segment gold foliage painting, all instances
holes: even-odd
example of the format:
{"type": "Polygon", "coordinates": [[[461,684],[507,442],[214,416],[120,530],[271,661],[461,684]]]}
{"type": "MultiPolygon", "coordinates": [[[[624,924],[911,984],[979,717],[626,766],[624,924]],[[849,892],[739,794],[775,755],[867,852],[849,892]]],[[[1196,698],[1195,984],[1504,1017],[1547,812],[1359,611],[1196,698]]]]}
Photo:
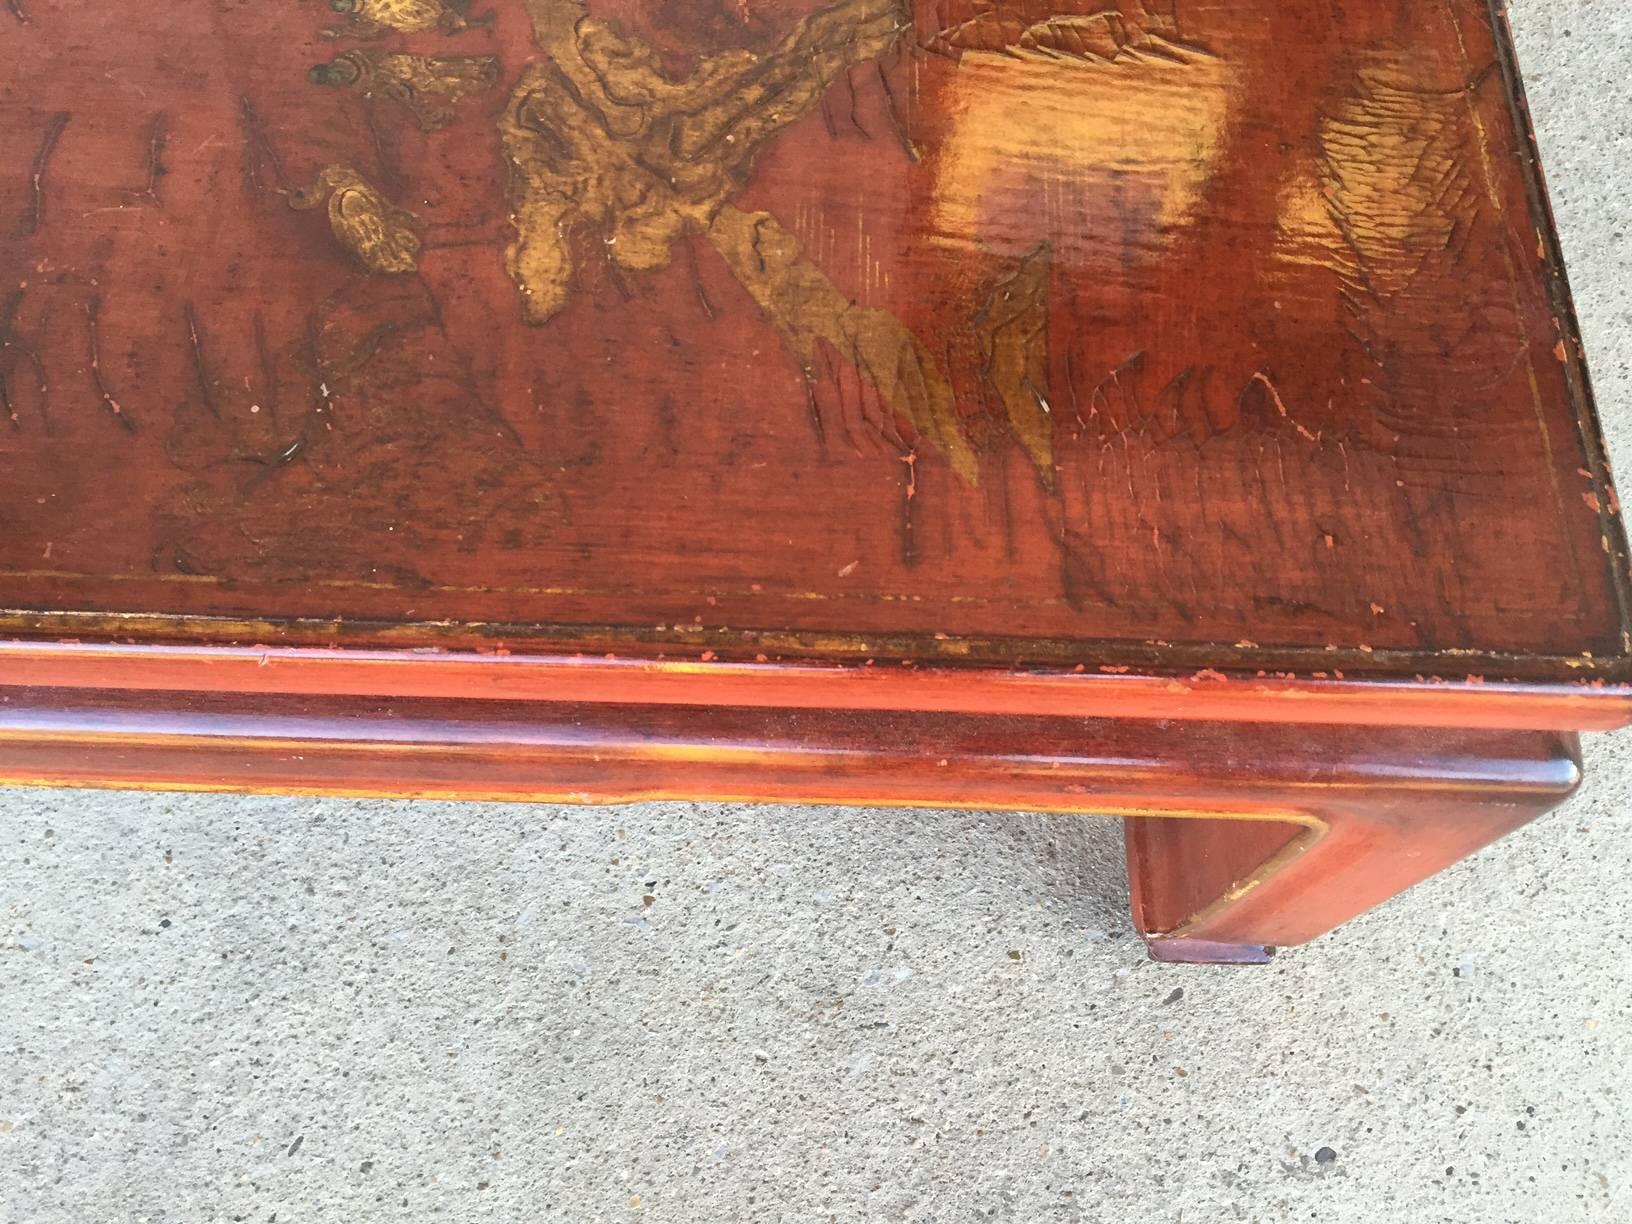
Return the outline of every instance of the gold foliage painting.
{"type": "Polygon", "coordinates": [[[945,454],[959,475],[973,484],[979,474],[973,450],[959,428],[952,385],[922,343],[890,313],[857,306],[805,257],[796,238],[768,213],[745,214],[729,202],[748,183],[755,155],[772,135],[809,113],[840,74],[887,51],[908,27],[900,0],[842,0],[802,18],[768,54],[734,51],[700,59],[687,79],[674,81],[665,76],[652,49],[585,15],[577,0],[526,0],[536,40],[549,59],[525,71],[501,123],[505,155],[511,166],[511,205],[517,236],[506,257],[529,323],[544,324],[566,305],[572,286],[571,230],[582,222],[603,236],[611,259],[626,270],[645,271],[668,265],[676,242],[696,233],[707,237],[777,330],[811,381],[820,341],[833,345],[893,408],[945,454]]]}
{"type": "MultiPolygon", "coordinates": [[[[711,244],[769,321],[813,387],[822,344],[830,347],[970,485],[979,480],[977,455],[961,424],[951,378],[921,339],[892,312],[855,303],[805,254],[798,239],[771,213],[742,211],[732,201],[750,182],[755,157],[777,133],[809,114],[844,74],[897,48],[912,32],[907,0],[837,0],[800,18],[766,51],[735,50],[698,58],[682,79],[665,72],[657,50],[588,14],[583,0],[522,0],[541,59],[520,72],[498,122],[514,236],[504,255],[526,323],[544,327],[567,306],[574,291],[574,232],[584,228],[599,236],[612,263],[635,273],[667,267],[681,242],[699,236],[711,244]]],[[[981,375],[1046,484],[1052,479],[1047,340],[1048,250],[1042,246],[997,284],[972,325],[984,361],[981,375]]],[[[1153,53],[1173,43],[1159,19],[1140,24],[1108,12],[1079,19],[978,2],[947,5],[934,31],[918,36],[922,49],[946,54],[1007,48],[1017,53],[1113,58],[1124,48],[1153,53]]],[[[490,57],[387,54],[355,49],[311,70],[313,83],[342,87],[407,108],[427,133],[447,125],[458,103],[497,83],[498,65],[490,57]]],[[[313,189],[292,199],[297,208],[327,203],[334,234],[373,272],[412,271],[418,247],[413,215],[391,204],[348,167],[330,167],[313,189]]],[[[386,31],[459,33],[473,22],[464,5],[447,0],[329,0],[349,22],[328,35],[365,39],[386,31]]]]}
{"type": "Polygon", "coordinates": [[[391,203],[353,168],[337,165],[325,168],[311,188],[290,194],[290,205],[299,210],[326,207],[333,235],[369,270],[382,273],[409,273],[417,270],[417,256],[422,244],[415,229],[417,219],[414,214],[391,203]]]}

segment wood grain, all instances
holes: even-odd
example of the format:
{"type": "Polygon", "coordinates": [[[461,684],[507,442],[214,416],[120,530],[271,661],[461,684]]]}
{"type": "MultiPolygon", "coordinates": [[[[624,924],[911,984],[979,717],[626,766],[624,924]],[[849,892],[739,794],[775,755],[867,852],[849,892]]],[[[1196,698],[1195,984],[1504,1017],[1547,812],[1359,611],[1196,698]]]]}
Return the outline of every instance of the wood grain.
{"type": "Polygon", "coordinates": [[[606,656],[793,667],[742,674],[794,684],[804,663],[956,665],[946,681],[998,702],[1008,668],[1075,669],[1183,686],[1178,717],[1267,688],[1346,703],[1355,682],[1422,688],[1400,717],[1600,726],[1625,719],[1629,660],[1626,553],[1504,29],[1483,0],[1383,6],[1292,0],[994,4],[978,0],[768,0],[752,3],[527,0],[167,5],[142,13],[97,0],[1,23],[0,328],[0,627],[18,639],[606,656]],[[1514,698],[1540,689],[1552,712],[1525,719],[1514,698]]]}

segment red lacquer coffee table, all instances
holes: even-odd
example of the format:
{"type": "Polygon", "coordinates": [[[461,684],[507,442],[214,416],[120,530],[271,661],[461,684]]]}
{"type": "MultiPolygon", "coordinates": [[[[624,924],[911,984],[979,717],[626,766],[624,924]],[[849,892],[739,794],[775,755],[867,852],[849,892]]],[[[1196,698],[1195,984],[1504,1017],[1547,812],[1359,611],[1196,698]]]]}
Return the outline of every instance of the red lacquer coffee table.
{"type": "Polygon", "coordinates": [[[1505,27],[1486,0],[1415,4],[801,0],[352,0],[249,6],[15,2],[0,15],[0,365],[0,777],[21,784],[616,802],[665,797],[1045,810],[1126,816],[1135,919],[1158,959],[1245,960],[1312,938],[1555,805],[1579,780],[1575,732],[1620,726],[1632,715],[1627,556],[1505,27]]]}

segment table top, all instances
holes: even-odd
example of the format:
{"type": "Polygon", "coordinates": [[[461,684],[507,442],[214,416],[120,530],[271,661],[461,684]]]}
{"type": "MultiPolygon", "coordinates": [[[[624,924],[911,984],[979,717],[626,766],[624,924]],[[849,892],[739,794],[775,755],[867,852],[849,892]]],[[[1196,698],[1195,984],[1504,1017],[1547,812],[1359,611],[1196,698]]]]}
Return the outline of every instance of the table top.
{"type": "Polygon", "coordinates": [[[1485,0],[1398,5],[1218,0],[671,0],[353,0],[155,5],[13,0],[0,16],[0,237],[1,632],[17,642],[503,652],[737,668],[815,663],[1201,681],[1275,681],[1319,694],[1362,680],[1456,691],[1511,682],[1530,694],[1627,703],[1627,557],[1507,36],[1485,0]]]}

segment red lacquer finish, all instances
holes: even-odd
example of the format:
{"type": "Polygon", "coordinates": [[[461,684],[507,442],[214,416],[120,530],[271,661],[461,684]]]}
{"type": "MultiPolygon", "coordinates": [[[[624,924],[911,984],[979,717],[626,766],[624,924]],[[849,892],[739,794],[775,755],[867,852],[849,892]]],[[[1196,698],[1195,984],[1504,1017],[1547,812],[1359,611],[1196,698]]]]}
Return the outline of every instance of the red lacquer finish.
{"type": "Polygon", "coordinates": [[[1425,738],[1421,756],[1409,765],[1392,765],[1384,752],[1363,766],[1368,781],[1358,792],[1340,783],[1301,807],[1310,823],[1288,837],[1282,829],[1245,832],[1227,821],[1129,821],[1127,843],[1135,922],[1151,941],[1179,949],[1170,959],[1215,959],[1196,950],[1200,944],[1226,948],[1302,943],[1413,885],[1547,811],[1568,796],[1580,781],[1579,756],[1574,737],[1537,735],[1524,738],[1489,736],[1469,738],[1441,757],[1443,742],[1425,738]]]}
{"type": "Polygon", "coordinates": [[[1620,687],[1569,688],[1535,683],[1435,684],[1379,680],[1338,681],[1322,675],[1229,675],[1211,668],[1140,675],[1121,667],[1068,669],[1018,664],[1008,668],[912,664],[904,660],[743,662],[664,657],[649,659],[589,656],[220,646],[16,641],[0,643],[0,663],[10,684],[99,689],[115,676],[124,689],[245,693],[671,704],[717,704],[725,706],[1210,720],[1557,730],[1613,728],[1626,722],[1632,696],[1620,687]]]}
{"type": "Polygon", "coordinates": [[[1252,948],[1307,938],[1534,814],[1568,791],[1571,734],[1632,721],[1628,556],[1505,27],[1488,0],[1382,5],[1319,0],[754,0],[368,0],[154,5],[18,0],[0,17],[0,432],[0,774],[15,781],[613,800],[652,794],[1167,813],[1129,834],[1139,922],[1169,958],[1251,959],[1252,948]],[[1108,774],[1098,744],[1139,768],[1108,774]]]}
{"type": "Polygon", "coordinates": [[[585,802],[626,802],[661,798],[831,802],[1099,813],[1126,816],[1135,922],[1171,959],[1241,959],[1239,948],[1307,941],[1555,805],[1580,781],[1574,738],[1551,733],[1237,724],[639,705],[354,699],[17,689],[0,699],[0,776],[22,783],[585,802]]]}

